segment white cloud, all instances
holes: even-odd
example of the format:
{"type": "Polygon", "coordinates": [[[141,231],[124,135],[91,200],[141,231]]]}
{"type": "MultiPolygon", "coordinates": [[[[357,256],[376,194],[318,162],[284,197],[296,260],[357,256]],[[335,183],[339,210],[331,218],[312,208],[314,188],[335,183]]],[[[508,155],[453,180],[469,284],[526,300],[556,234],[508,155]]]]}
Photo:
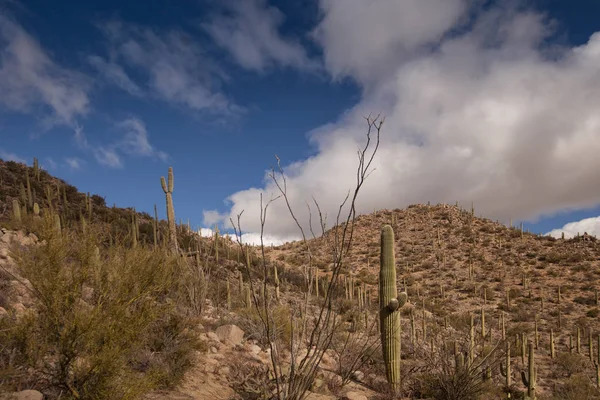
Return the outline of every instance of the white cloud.
{"type": "Polygon", "coordinates": [[[164,161],[168,160],[168,156],[165,152],[155,150],[149,141],[146,127],[142,120],[133,116],[119,123],[118,127],[125,131],[123,139],[118,142],[117,147],[122,151],[126,153],[135,155],[156,157],[164,161]]]}
{"type": "Polygon", "coordinates": [[[82,165],[83,165],[84,161],[76,157],[67,157],[69,158],[65,158],[65,161],[68,166],[71,170],[77,170],[81,169],[82,165]]]}
{"type": "Polygon", "coordinates": [[[214,15],[210,21],[201,25],[217,44],[229,52],[235,61],[245,68],[251,70],[262,71],[273,65],[289,66],[304,70],[316,70],[319,64],[310,60],[301,44],[296,41],[282,37],[278,30],[280,25],[284,22],[284,16],[278,8],[268,5],[266,0],[227,0],[220,3],[224,9],[222,13],[214,15]]]}
{"type": "MultiPolygon", "coordinates": [[[[578,47],[550,47],[544,42],[553,25],[539,14],[506,7],[478,11],[473,23],[440,40],[444,33],[462,24],[463,3],[455,1],[391,2],[375,1],[372,7],[382,19],[381,25],[366,29],[361,21],[360,7],[372,23],[371,11],[351,1],[340,4],[322,0],[325,17],[320,28],[328,38],[322,41],[326,57],[339,56],[327,62],[332,73],[349,75],[368,88],[361,101],[338,121],[311,132],[311,141],[318,150],[316,155],[286,167],[291,204],[306,229],[308,218],[305,202],[315,195],[331,226],[341,202],[356,180],[356,148],[363,144],[366,127],[362,115],[381,111],[386,117],[380,150],[375,162],[377,169],[366,182],[357,205],[358,213],[369,213],[374,209],[393,208],[426,201],[469,204],[473,199],[477,213],[501,220],[527,220],[562,210],[589,207],[600,203],[600,194],[590,182],[596,182],[600,165],[597,150],[600,146],[600,79],[600,33],[591,36],[588,42],[578,47]],[[388,15],[395,15],[418,31],[413,36],[388,20],[388,15]],[[394,52],[396,42],[408,49],[401,58],[388,58],[385,54],[394,52]],[[364,34],[355,46],[361,57],[352,55],[346,42],[364,34]],[[379,73],[382,62],[389,71],[379,73]],[[425,44],[440,42],[431,48],[425,44]],[[349,55],[345,62],[340,54],[349,55]]],[[[240,191],[229,196],[231,207],[223,222],[245,210],[241,221],[246,232],[260,231],[260,192],[267,197],[278,192],[267,177],[264,186],[240,191]]],[[[266,230],[268,234],[278,236],[298,235],[298,231],[283,202],[279,200],[269,207],[266,230]]]]}
{"type": "Polygon", "coordinates": [[[157,150],[150,143],[147,130],[143,121],[137,117],[131,117],[115,124],[119,131],[123,132],[122,137],[102,146],[92,148],[85,140],[85,149],[92,151],[96,160],[101,164],[113,168],[119,168],[123,166],[123,156],[127,155],[156,158],[164,162],[170,158],[166,152],[157,150]]]}
{"type": "Polygon", "coordinates": [[[226,215],[228,214],[221,214],[217,211],[213,210],[204,210],[203,213],[203,224],[207,226],[214,226],[214,225],[219,223],[229,216],[226,215]]]}
{"type": "Polygon", "coordinates": [[[76,125],[76,118],[86,114],[89,110],[89,100],[88,95],[89,83],[86,77],[79,73],[60,66],[51,57],[32,36],[27,33],[20,25],[5,15],[0,15],[0,105],[8,109],[18,112],[34,114],[41,117],[45,125],[64,124],[72,127],[76,125]]]}
{"type": "Polygon", "coordinates": [[[236,115],[243,110],[230,101],[220,90],[221,82],[228,78],[211,60],[193,38],[181,31],[174,30],[162,34],[151,29],[131,24],[126,24],[118,20],[112,20],[100,26],[107,38],[111,59],[108,61],[98,56],[92,56],[88,59],[102,72],[109,81],[129,92],[138,93],[140,86],[148,87],[151,95],[168,102],[184,106],[194,111],[205,111],[221,115],[236,115]],[[145,81],[143,85],[137,84],[131,76],[126,72],[125,67],[145,81]]]}
{"type": "Polygon", "coordinates": [[[367,7],[363,0],[319,0],[322,16],[322,20],[313,33],[314,38],[323,46],[326,67],[335,78],[350,76],[365,84],[378,80],[395,72],[398,64],[414,55],[425,47],[437,44],[446,32],[455,27],[468,10],[468,0],[370,0],[367,7]]]}
{"type": "Polygon", "coordinates": [[[1,159],[5,161],[12,161],[22,163],[26,163],[26,161],[15,153],[9,152],[4,150],[0,148],[0,159],[1,159]]]}
{"type": "MultiPolygon", "coordinates": [[[[266,246],[277,246],[282,245],[286,243],[295,241],[300,239],[297,237],[279,237],[271,235],[263,235],[263,244],[266,246]]],[[[247,244],[257,246],[261,244],[260,233],[242,233],[241,240],[242,244],[247,244]]],[[[214,236],[214,231],[209,228],[200,228],[197,233],[202,237],[207,237],[209,238],[214,236]]],[[[221,233],[220,235],[224,237],[229,238],[235,243],[237,243],[237,238],[235,234],[221,233]]]]}
{"type": "Polygon", "coordinates": [[[561,238],[563,231],[566,238],[572,238],[578,235],[582,235],[586,232],[590,235],[597,237],[600,237],[600,216],[594,217],[583,219],[579,221],[571,222],[566,224],[561,228],[555,229],[545,234],[558,238],[561,238]]]}
{"type": "MultiPolygon", "coordinates": [[[[53,170],[57,169],[58,165],[54,160],[54,159],[50,157],[46,157],[48,158],[45,158],[45,162],[48,164],[48,168],[53,170]]],[[[43,164],[42,164],[39,166],[43,169],[47,169],[45,165],[43,164]]]]}
{"type": "Polygon", "coordinates": [[[142,89],[128,76],[123,67],[116,63],[111,61],[107,61],[100,57],[95,55],[88,56],[88,62],[98,70],[108,82],[117,86],[132,95],[137,96],[142,96],[142,89]]]}
{"type": "Polygon", "coordinates": [[[96,159],[100,164],[113,168],[121,168],[123,165],[121,158],[117,152],[113,149],[109,147],[101,147],[103,146],[93,149],[94,155],[96,159]]]}
{"type": "Polygon", "coordinates": [[[198,234],[202,237],[211,237],[214,235],[214,231],[212,229],[208,228],[201,228],[198,230],[198,234]]]}

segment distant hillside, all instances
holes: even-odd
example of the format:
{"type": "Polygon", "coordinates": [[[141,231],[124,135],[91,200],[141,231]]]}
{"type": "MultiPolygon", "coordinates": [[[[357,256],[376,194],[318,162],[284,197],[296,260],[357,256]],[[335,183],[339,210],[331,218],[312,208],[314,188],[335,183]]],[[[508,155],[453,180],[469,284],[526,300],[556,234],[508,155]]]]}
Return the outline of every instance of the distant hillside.
{"type": "MultiPolygon", "coordinates": [[[[149,244],[154,242],[153,225],[154,217],[145,212],[136,212],[133,207],[125,208],[107,206],[105,198],[97,194],[79,192],[77,188],[61,179],[51,175],[46,171],[35,166],[30,167],[24,164],[11,161],[4,161],[0,159],[0,221],[7,221],[11,218],[13,206],[13,200],[17,200],[25,213],[33,213],[33,204],[37,203],[41,210],[50,209],[57,210],[61,218],[62,225],[68,227],[80,223],[81,216],[85,216],[88,221],[104,223],[109,227],[115,237],[127,237],[130,233],[133,216],[136,215],[139,228],[138,242],[149,244]]],[[[186,249],[190,246],[190,238],[186,229],[181,226],[179,239],[181,248],[186,249]]],[[[159,241],[163,239],[167,231],[166,221],[160,220],[158,229],[159,241]]],[[[164,207],[164,198],[157,198],[156,202],[159,207],[164,207]]],[[[160,178],[156,178],[157,186],[160,178]]]]}

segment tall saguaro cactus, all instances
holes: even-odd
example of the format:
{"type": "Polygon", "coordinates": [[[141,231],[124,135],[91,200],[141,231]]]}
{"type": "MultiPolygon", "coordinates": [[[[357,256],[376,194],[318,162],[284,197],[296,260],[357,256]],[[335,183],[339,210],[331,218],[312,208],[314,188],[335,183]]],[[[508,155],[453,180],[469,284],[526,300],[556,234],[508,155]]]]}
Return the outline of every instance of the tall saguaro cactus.
{"type": "Polygon", "coordinates": [[[529,353],[528,360],[528,371],[527,375],[524,371],[521,371],[521,375],[523,384],[527,387],[527,400],[536,400],[536,376],[534,354],[534,345],[532,341],[528,341],[528,349],[529,353]]]}
{"type": "Polygon", "coordinates": [[[407,293],[398,293],[396,282],[396,274],[394,250],[394,233],[391,225],[386,225],[382,228],[381,235],[380,272],[379,281],[380,325],[381,341],[386,372],[386,376],[393,392],[398,392],[400,387],[401,330],[399,308],[403,306],[407,300],[407,293]]]}
{"type": "Polygon", "coordinates": [[[178,249],[177,239],[176,232],[176,226],[174,209],[172,197],[173,189],[174,185],[173,168],[169,166],[168,175],[168,181],[165,181],[165,177],[161,177],[161,185],[164,192],[166,196],[166,201],[167,215],[169,231],[169,248],[173,253],[177,253],[178,249]]]}

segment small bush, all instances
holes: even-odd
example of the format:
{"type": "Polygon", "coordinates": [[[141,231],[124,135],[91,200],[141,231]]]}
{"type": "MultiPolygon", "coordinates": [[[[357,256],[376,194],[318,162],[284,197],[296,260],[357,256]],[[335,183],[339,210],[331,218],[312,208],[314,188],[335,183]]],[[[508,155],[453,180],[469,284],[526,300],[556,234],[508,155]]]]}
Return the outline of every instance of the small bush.
{"type": "Polygon", "coordinates": [[[600,391],[595,387],[590,378],[583,374],[576,374],[571,377],[565,382],[556,386],[551,400],[594,400],[598,399],[600,395],[600,391]]]}
{"type": "Polygon", "coordinates": [[[582,355],[578,354],[564,353],[559,353],[556,359],[557,373],[560,375],[570,377],[576,374],[581,373],[585,371],[587,367],[588,359],[582,355]]]}

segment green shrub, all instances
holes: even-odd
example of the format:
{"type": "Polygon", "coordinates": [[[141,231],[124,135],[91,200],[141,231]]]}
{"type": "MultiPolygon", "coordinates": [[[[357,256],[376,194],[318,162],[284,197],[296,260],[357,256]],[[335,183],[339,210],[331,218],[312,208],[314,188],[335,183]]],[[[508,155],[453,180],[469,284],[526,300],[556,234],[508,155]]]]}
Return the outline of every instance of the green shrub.
{"type": "Polygon", "coordinates": [[[85,235],[64,230],[61,234],[56,234],[48,217],[41,225],[39,235],[44,240],[35,246],[14,249],[13,255],[19,274],[30,282],[34,305],[25,316],[19,319],[6,318],[1,322],[8,327],[0,330],[0,343],[6,344],[0,349],[0,368],[10,371],[4,386],[15,388],[25,380],[44,390],[49,396],[62,392],[62,398],[133,399],[152,388],[176,384],[189,364],[195,341],[189,333],[190,322],[176,311],[173,300],[179,297],[179,265],[176,259],[163,252],[146,250],[142,247],[132,249],[119,245],[98,251],[97,244],[101,242],[102,234],[91,233],[92,229],[85,235]],[[153,354],[142,363],[143,354],[153,354]]]}

